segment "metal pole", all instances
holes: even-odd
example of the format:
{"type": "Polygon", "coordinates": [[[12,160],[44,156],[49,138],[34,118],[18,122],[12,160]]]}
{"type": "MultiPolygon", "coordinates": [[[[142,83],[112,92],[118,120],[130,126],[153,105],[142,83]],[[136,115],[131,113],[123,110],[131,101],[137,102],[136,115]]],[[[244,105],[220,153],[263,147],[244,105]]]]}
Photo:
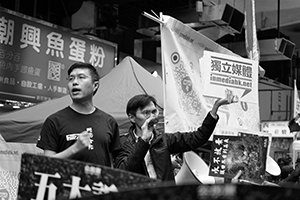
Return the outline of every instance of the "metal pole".
{"type": "Polygon", "coordinates": [[[280,38],[280,0],[278,0],[278,4],[277,15],[277,24],[278,36],[276,37],[280,38]]]}
{"type": "Polygon", "coordinates": [[[35,17],[36,19],[37,15],[37,0],[34,0],[34,6],[33,17],[35,17]]]}
{"type": "Polygon", "coordinates": [[[15,3],[15,10],[18,12],[20,12],[20,0],[16,0],[15,3]]]}

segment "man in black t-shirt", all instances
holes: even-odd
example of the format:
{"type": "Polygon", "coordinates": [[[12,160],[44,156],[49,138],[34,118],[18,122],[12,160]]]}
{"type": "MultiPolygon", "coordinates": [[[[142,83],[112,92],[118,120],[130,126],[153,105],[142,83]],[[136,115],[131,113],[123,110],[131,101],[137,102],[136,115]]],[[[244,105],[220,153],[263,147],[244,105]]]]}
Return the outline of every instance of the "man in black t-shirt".
{"type": "Polygon", "coordinates": [[[108,166],[112,166],[113,162],[111,158],[115,158],[118,153],[120,144],[119,139],[119,131],[117,122],[112,116],[100,110],[93,105],[93,97],[99,87],[99,81],[100,77],[96,69],[90,64],[78,62],[72,65],[68,70],[68,91],[72,101],[71,105],[58,111],[47,118],[44,123],[37,144],[38,147],[44,150],[44,155],[59,158],[66,158],[108,166]]]}

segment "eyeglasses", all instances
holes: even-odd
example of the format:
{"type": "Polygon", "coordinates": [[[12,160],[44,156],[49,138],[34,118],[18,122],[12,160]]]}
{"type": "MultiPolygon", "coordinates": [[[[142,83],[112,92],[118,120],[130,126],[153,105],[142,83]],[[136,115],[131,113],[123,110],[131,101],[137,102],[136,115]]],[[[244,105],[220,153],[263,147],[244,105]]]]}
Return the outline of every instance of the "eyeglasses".
{"type": "Polygon", "coordinates": [[[71,82],[75,80],[76,78],[80,81],[84,81],[86,79],[90,77],[90,76],[84,74],[80,74],[78,75],[74,76],[76,75],[71,75],[66,78],[67,80],[67,81],[71,82]]]}
{"type": "Polygon", "coordinates": [[[146,117],[148,118],[152,115],[150,114],[154,114],[154,115],[158,113],[158,109],[155,109],[151,110],[144,110],[140,112],[146,117]]]}

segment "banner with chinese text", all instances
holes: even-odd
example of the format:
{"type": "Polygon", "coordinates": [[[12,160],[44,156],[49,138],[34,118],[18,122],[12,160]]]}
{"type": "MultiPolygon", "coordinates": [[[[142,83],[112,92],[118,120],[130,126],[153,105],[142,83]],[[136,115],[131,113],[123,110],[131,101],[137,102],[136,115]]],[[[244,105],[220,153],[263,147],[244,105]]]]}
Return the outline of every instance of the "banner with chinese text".
{"type": "Polygon", "coordinates": [[[149,177],[126,171],[89,163],[81,162],[73,160],[52,158],[40,155],[35,155],[26,153],[22,155],[20,177],[18,193],[18,199],[34,199],[41,200],[70,199],[93,196],[94,195],[98,195],[130,189],[132,190],[144,187],[152,187],[159,183],[160,181],[156,179],[150,179],[149,177]]]}
{"type": "Polygon", "coordinates": [[[159,187],[149,188],[138,190],[126,191],[115,193],[111,193],[98,196],[77,199],[80,200],[129,200],[152,199],[184,200],[188,199],[197,200],[233,200],[231,199],[238,200],[260,200],[263,196],[263,200],[285,199],[288,200],[300,200],[299,195],[300,189],[297,187],[279,187],[274,184],[263,185],[249,184],[195,184],[173,185],[170,184],[159,187]]]}
{"type": "MultiPolygon", "coordinates": [[[[165,103],[164,107],[165,125],[166,132],[185,131],[194,130],[200,126],[206,115],[212,107],[217,97],[204,95],[204,78],[202,72],[202,68],[208,68],[211,66],[201,66],[199,61],[203,56],[205,50],[232,56],[240,57],[229,50],[216,43],[183,23],[169,16],[162,15],[161,35],[162,53],[162,60],[164,84],[165,103]]],[[[238,130],[244,130],[259,131],[259,105],[254,103],[241,100],[237,103],[229,105],[225,105],[220,108],[218,113],[220,118],[214,133],[229,135],[237,135],[238,130]]],[[[219,94],[225,98],[225,88],[219,90],[219,94]]],[[[258,75],[258,71],[253,69],[253,77],[258,75]]],[[[258,91],[253,90],[252,94],[257,95],[258,91]]]]}

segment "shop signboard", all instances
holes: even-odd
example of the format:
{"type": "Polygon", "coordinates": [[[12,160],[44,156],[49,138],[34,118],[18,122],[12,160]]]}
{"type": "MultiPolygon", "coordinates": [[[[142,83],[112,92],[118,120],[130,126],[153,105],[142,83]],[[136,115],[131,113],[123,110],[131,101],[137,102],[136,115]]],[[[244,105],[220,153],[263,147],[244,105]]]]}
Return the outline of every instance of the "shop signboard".
{"type": "Polygon", "coordinates": [[[266,132],[271,134],[273,138],[279,137],[282,138],[293,138],[293,133],[291,132],[290,131],[288,127],[288,121],[266,121],[261,123],[261,130],[262,132],[266,132]]]}
{"type": "Polygon", "coordinates": [[[101,77],[105,76],[116,64],[117,45],[107,41],[96,38],[92,38],[71,30],[55,25],[2,8],[0,10],[0,98],[13,100],[33,102],[39,102],[61,97],[67,94],[66,81],[68,68],[75,62],[83,62],[90,63],[96,67],[101,77]]]}

